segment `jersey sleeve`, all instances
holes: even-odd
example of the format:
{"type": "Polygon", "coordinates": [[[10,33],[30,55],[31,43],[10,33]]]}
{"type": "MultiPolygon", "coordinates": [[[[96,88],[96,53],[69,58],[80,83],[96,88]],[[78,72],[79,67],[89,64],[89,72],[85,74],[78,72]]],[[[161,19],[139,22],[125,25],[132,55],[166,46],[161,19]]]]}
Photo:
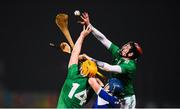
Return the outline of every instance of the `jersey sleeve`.
{"type": "Polygon", "coordinates": [[[78,67],[78,65],[77,64],[73,64],[68,68],[68,72],[67,76],[68,78],[73,76],[79,74],[78,67]]]}
{"type": "Polygon", "coordinates": [[[136,64],[134,62],[130,61],[126,62],[124,62],[119,65],[121,67],[122,73],[126,73],[127,72],[131,73],[135,72],[136,68],[136,64]]]}
{"type": "Polygon", "coordinates": [[[106,101],[108,101],[110,105],[114,106],[112,107],[118,107],[116,105],[120,106],[119,105],[119,103],[120,103],[118,99],[113,96],[109,95],[104,89],[101,89],[98,95],[100,96],[98,97],[100,97],[106,101]]]}
{"type": "Polygon", "coordinates": [[[113,58],[116,58],[119,54],[120,48],[114,44],[112,43],[109,49],[108,49],[110,52],[113,58]]]}

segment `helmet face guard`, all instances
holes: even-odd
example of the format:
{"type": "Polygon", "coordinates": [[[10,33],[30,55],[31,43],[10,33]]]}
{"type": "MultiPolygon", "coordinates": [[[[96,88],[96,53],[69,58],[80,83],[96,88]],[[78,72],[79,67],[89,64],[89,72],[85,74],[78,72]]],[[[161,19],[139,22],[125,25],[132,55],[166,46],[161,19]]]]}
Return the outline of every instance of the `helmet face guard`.
{"type": "Polygon", "coordinates": [[[109,85],[109,92],[113,94],[115,96],[119,96],[123,89],[123,85],[121,81],[119,79],[115,78],[111,78],[110,80],[109,78],[107,85],[109,85]]]}
{"type": "MultiPolygon", "coordinates": [[[[138,43],[136,43],[131,41],[126,44],[125,45],[129,44],[131,47],[127,53],[125,57],[132,59],[136,59],[137,58],[141,55],[142,55],[142,50],[138,43]],[[128,54],[131,54],[129,53],[133,53],[133,55],[129,57],[128,54]]],[[[122,50],[121,48],[120,55],[122,51],[122,50]]]]}

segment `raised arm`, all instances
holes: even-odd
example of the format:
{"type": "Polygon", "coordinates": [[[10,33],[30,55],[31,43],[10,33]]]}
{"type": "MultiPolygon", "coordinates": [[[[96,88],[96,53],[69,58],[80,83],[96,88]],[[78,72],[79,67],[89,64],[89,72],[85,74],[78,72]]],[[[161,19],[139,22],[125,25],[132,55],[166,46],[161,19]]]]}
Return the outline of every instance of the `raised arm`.
{"type": "Polygon", "coordinates": [[[68,66],[69,67],[73,64],[78,64],[78,58],[81,50],[82,44],[85,38],[91,31],[91,27],[89,25],[86,29],[85,26],[83,26],[83,31],[81,32],[79,37],[76,42],[71,54],[70,60],[68,66]]]}
{"type": "Polygon", "coordinates": [[[112,43],[112,42],[105,37],[106,36],[101,33],[101,32],[91,25],[92,29],[92,33],[104,46],[108,49],[109,49],[112,43]]]}
{"type": "Polygon", "coordinates": [[[82,23],[80,24],[90,25],[92,28],[92,33],[104,46],[108,49],[109,49],[112,43],[112,42],[105,37],[105,35],[104,35],[98,30],[94,27],[92,26],[90,22],[88,13],[84,12],[84,14],[83,12],[81,17],[83,21],[79,23],[82,23]]]}

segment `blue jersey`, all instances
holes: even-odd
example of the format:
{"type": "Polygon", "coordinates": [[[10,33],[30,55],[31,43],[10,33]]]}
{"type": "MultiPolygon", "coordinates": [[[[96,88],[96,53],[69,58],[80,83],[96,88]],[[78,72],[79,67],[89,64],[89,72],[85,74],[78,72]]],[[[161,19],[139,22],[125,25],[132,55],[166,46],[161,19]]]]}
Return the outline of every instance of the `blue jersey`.
{"type": "Polygon", "coordinates": [[[101,88],[99,93],[96,99],[96,101],[93,106],[93,108],[120,108],[121,107],[121,103],[119,99],[117,97],[110,95],[105,91],[103,91],[105,90],[101,88]]]}

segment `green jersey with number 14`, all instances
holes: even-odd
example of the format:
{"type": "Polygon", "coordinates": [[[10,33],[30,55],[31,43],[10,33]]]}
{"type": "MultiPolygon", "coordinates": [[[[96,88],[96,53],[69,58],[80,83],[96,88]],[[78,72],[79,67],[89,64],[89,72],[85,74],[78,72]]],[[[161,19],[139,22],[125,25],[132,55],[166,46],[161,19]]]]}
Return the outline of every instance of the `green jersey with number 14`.
{"type": "Polygon", "coordinates": [[[78,65],[76,64],[71,65],[68,69],[68,72],[67,77],[64,84],[62,89],[61,90],[60,96],[59,98],[57,107],[60,108],[75,108],[82,107],[83,104],[86,103],[87,95],[87,89],[89,86],[88,82],[88,78],[81,75],[80,74],[78,70],[78,65]]]}
{"type": "Polygon", "coordinates": [[[127,60],[121,57],[120,52],[120,48],[114,44],[112,43],[109,49],[108,49],[111,53],[113,57],[113,62],[114,60],[113,64],[115,65],[119,65],[121,68],[122,72],[117,74],[113,73],[112,76],[113,77],[120,79],[123,83],[124,87],[123,94],[125,96],[130,96],[134,94],[133,81],[135,77],[136,65],[135,61],[133,60],[127,60]]]}

